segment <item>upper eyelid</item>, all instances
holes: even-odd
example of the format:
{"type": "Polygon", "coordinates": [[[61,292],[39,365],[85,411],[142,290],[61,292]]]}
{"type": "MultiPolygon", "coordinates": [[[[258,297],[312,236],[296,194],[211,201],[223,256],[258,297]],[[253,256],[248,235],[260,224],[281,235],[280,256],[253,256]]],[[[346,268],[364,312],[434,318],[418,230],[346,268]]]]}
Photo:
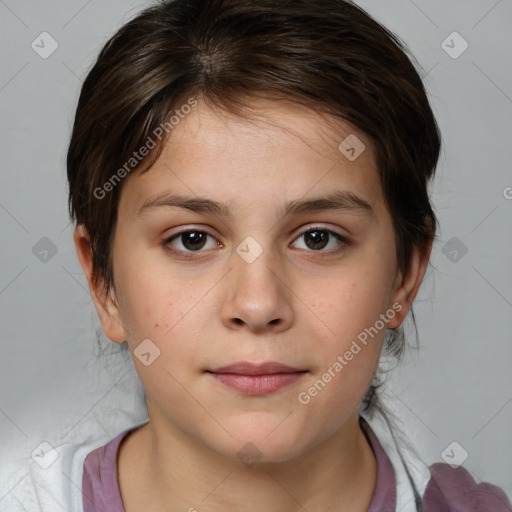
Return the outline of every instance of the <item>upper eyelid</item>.
{"type": "Polygon", "coordinates": [[[319,223],[314,223],[310,225],[305,227],[301,227],[297,232],[299,236],[307,232],[317,230],[330,232],[345,238],[348,238],[348,235],[343,235],[345,234],[340,233],[333,228],[331,228],[327,226],[323,226],[319,223]]]}

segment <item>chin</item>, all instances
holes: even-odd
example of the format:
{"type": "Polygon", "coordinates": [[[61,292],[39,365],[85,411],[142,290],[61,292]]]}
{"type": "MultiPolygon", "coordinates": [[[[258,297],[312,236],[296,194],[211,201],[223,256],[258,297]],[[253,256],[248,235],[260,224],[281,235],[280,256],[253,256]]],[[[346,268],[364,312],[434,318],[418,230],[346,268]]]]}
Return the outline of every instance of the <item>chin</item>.
{"type": "Polygon", "coordinates": [[[243,464],[248,467],[252,467],[254,465],[283,463],[294,459],[302,453],[302,447],[296,443],[291,446],[289,442],[278,445],[274,442],[270,443],[267,441],[256,442],[247,440],[237,445],[235,443],[234,450],[229,455],[230,458],[243,464]]]}
{"type": "Polygon", "coordinates": [[[276,463],[289,461],[295,458],[307,450],[308,443],[304,437],[304,433],[300,434],[300,429],[294,429],[289,425],[279,425],[279,421],[266,422],[252,423],[244,426],[240,425],[231,431],[236,433],[235,437],[228,440],[230,447],[228,456],[233,459],[233,457],[249,466],[256,462],[261,463],[276,463]]]}

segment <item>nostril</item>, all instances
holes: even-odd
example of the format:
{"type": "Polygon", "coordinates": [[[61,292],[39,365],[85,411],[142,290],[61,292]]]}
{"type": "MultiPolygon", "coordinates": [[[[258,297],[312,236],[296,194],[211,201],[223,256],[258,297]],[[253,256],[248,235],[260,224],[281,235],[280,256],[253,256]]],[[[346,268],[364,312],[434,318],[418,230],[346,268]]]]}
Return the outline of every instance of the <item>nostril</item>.
{"type": "Polygon", "coordinates": [[[273,320],[268,323],[275,325],[279,323],[280,321],[280,319],[275,319],[273,320]]]}
{"type": "Polygon", "coordinates": [[[240,318],[235,318],[234,320],[236,324],[240,325],[244,323],[243,322],[240,318]]]}

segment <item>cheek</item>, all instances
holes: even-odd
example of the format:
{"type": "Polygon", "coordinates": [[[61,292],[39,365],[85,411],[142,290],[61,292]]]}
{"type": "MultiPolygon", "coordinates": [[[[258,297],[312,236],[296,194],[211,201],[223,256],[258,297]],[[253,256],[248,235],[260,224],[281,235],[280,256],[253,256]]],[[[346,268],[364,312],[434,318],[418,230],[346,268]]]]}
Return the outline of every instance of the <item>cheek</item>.
{"type": "Polygon", "coordinates": [[[304,400],[310,399],[321,414],[321,409],[343,411],[355,406],[363,397],[371,382],[379,360],[387,325],[381,314],[385,317],[389,309],[391,272],[388,262],[382,259],[361,257],[356,261],[352,260],[327,279],[317,280],[318,287],[305,286],[302,290],[307,304],[314,315],[309,315],[307,322],[312,331],[310,336],[317,341],[315,353],[318,363],[314,377],[309,384],[314,386],[304,390],[307,395],[304,400]]]}
{"type": "Polygon", "coordinates": [[[162,279],[150,280],[147,275],[142,279],[132,279],[124,289],[123,317],[127,320],[130,329],[128,343],[136,371],[147,396],[157,403],[170,402],[178,406],[186,397],[182,386],[188,387],[191,370],[196,365],[198,342],[202,337],[197,330],[200,324],[195,316],[193,305],[199,299],[181,294],[174,284],[171,288],[162,279]],[[144,352],[150,352],[149,360],[144,361],[141,355],[143,346],[147,347],[144,352]],[[150,344],[144,340],[151,340],[150,344]],[[146,345],[142,345],[143,340],[146,345]]]}
{"type": "MultiPolygon", "coordinates": [[[[389,288],[386,281],[368,272],[361,272],[351,271],[349,277],[340,275],[331,277],[325,280],[323,285],[319,282],[317,287],[307,287],[303,291],[307,304],[318,320],[324,326],[329,338],[334,341],[337,349],[341,349],[348,343],[366,329],[374,326],[389,305],[389,288]]],[[[383,330],[382,321],[377,324],[378,330],[383,330]]]]}
{"type": "Polygon", "coordinates": [[[188,300],[187,294],[182,292],[188,288],[176,279],[172,280],[165,274],[166,270],[154,264],[149,264],[147,255],[138,255],[135,251],[130,257],[118,262],[116,269],[116,284],[119,291],[119,299],[122,319],[128,326],[134,344],[138,339],[151,338],[162,338],[166,333],[170,334],[173,328],[186,313],[188,300]]]}
{"type": "Polygon", "coordinates": [[[203,281],[193,284],[188,280],[172,278],[160,272],[143,272],[118,273],[123,284],[120,288],[122,299],[121,307],[123,322],[128,328],[128,344],[132,353],[137,370],[144,385],[149,378],[148,385],[155,379],[159,380],[170,377],[162,372],[164,368],[177,377],[185,377],[186,370],[197,365],[197,352],[201,353],[201,344],[204,339],[204,318],[213,314],[204,308],[212,307],[204,297],[211,285],[203,281]],[[139,363],[136,359],[137,354],[136,350],[140,343],[147,339],[152,341],[160,353],[154,364],[147,367],[139,363]]]}
{"type": "Polygon", "coordinates": [[[379,360],[387,324],[379,317],[386,311],[383,298],[385,287],[376,289],[373,279],[366,282],[340,279],[336,286],[331,283],[323,289],[323,293],[317,293],[311,296],[311,308],[315,313],[308,321],[311,337],[316,343],[308,348],[316,362],[312,376],[301,390],[302,394],[296,398],[312,416],[321,418],[322,427],[328,430],[337,428],[344,419],[347,412],[355,409],[363,398],[371,383],[379,360]]]}

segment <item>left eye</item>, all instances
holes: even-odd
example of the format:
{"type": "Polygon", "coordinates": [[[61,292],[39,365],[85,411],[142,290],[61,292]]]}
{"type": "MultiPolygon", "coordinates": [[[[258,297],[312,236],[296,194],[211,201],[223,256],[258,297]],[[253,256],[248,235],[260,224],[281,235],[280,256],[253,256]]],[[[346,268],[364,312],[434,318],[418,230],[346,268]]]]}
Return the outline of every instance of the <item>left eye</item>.
{"type": "Polygon", "coordinates": [[[294,247],[301,249],[309,249],[316,251],[335,249],[341,244],[342,246],[347,244],[347,240],[341,235],[332,231],[323,229],[318,229],[311,229],[301,234],[296,240],[303,240],[302,246],[296,241],[293,244],[294,247]]]}
{"type": "Polygon", "coordinates": [[[205,232],[196,230],[191,230],[189,231],[184,231],[169,238],[165,243],[170,244],[176,249],[185,252],[197,252],[203,249],[209,249],[217,247],[219,245],[212,236],[205,232]],[[212,240],[208,247],[208,236],[212,240]]]}

